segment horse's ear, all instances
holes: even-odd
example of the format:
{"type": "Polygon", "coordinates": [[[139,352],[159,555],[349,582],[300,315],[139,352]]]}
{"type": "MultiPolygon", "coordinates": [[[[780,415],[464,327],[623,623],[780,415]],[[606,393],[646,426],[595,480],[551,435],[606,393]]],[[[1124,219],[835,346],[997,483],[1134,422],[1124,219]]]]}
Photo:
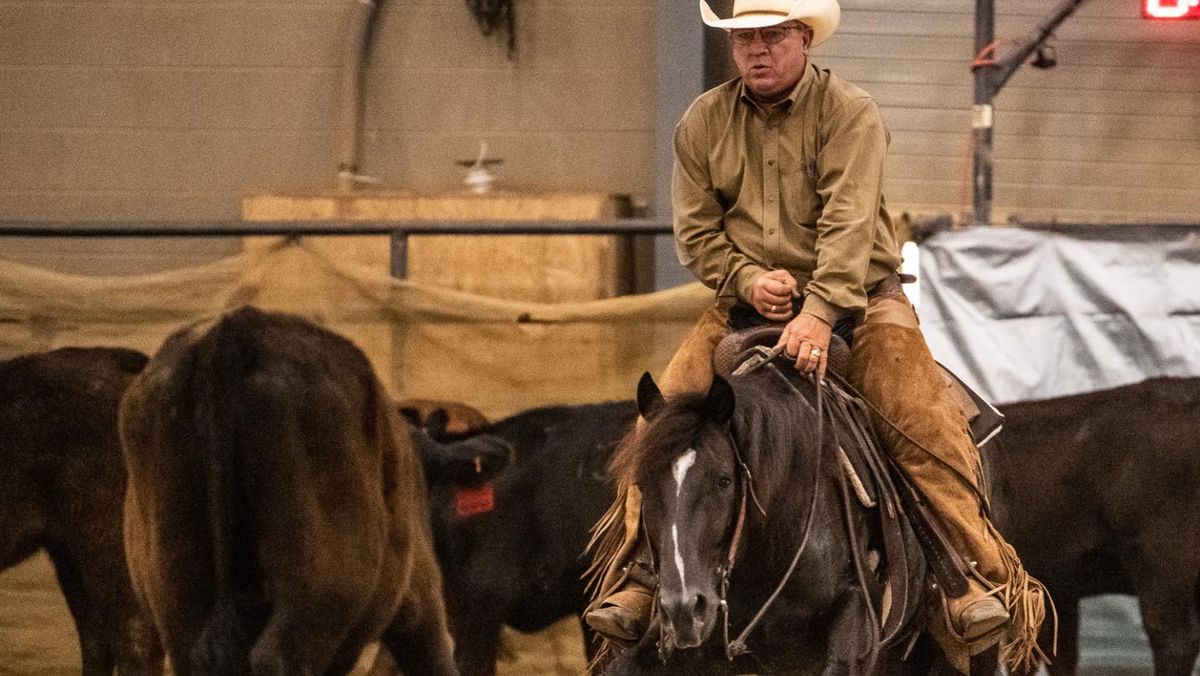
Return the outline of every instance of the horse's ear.
{"type": "Polygon", "coordinates": [[[664,403],[663,395],[651,376],[648,372],[644,372],[639,381],[637,391],[637,406],[639,414],[647,420],[658,411],[664,403]]]}
{"type": "Polygon", "coordinates": [[[725,424],[731,419],[734,410],[735,396],[732,387],[721,375],[714,374],[712,382],[704,402],[704,407],[708,411],[710,418],[719,424],[725,424]]]}

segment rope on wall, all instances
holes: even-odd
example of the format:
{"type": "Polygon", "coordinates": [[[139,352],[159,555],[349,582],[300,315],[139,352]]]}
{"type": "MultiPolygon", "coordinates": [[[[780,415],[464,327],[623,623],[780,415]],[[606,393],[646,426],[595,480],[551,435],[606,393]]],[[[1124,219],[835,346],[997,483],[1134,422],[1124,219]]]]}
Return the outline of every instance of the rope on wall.
{"type": "Polygon", "coordinates": [[[513,0],[465,0],[475,18],[483,35],[488,37],[499,27],[503,25],[508,32],[508,56],[511,61],[515,54],[515,27],[513,9],[513,0]]]}

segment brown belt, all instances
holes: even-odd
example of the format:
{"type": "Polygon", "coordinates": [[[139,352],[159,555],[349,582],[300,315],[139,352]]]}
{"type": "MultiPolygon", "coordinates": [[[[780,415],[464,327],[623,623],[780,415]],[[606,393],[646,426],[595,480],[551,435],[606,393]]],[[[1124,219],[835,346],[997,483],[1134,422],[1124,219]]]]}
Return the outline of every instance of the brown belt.
{"type": "Polygon", "coordinates": [[[903,274],[894,272],[876,283],[872,288],[867,291],[868,298],[886,295],[903,294],[903,284],[917,281],[914,275],[903,274]]]}

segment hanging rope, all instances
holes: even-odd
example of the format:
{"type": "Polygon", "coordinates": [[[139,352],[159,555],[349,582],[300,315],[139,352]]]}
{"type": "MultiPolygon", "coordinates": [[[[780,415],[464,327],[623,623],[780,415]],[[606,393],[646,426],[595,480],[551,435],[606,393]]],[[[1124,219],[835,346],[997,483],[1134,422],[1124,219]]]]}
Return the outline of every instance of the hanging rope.
{"type": "Polygon", "coordinates": [[[499,27],[503,25],[508,33],[508,59],[513,59],[515,52],[515,27],[512,0],[466,0],[467,4],[475,18],[483,35],[488,37],[499,27]]]}

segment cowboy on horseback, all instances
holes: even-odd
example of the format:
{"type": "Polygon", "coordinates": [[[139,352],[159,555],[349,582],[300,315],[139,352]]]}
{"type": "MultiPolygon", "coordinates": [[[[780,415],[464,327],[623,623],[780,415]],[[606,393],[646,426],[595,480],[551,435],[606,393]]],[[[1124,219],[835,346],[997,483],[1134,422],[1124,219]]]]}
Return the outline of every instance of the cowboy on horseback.
{"type": "MultiPolygon", "coordinates": [[[[945,527],[968,572],[968,592],[953,598],[938,593],[942,635],[972,654],[996,644],[1006,633],[1017,651],[1007,653],[1009,663],[1028,659],[1043,615],[1042,591],[987,517],[978,452],[961,409],[948,394],[896,274],[901,262],[899,243],[881,192],[889,134],[876,104],[865,91],[808,61],[808,51],[833,35],[841,16],[837,0],[735,0],[731,19],[719,19],[703,0],[699,5],[705,24],[727,30],[739,77],[699,96],[675,129],[672,198],[676,245],[681,262],[716,293],[716,303],[695,323],[658,383],[667,396],[706,391],[713,377],[712,354],[718,342],[741,323],[772,322],[783,326],[779,346],[800,371],[825,376],[832,332],[845,336],[852,345],[848,379],[878,414],[877,430],[945,527]]],[[[622,546],[596,560],[596,597],[584,620],[607,639],[624,644],[638,640],[647,628],[655,580],[637,560],[640,491],[633,485],[621,487],[617,504],[598,528],[623,528],[622,546]]]]}

